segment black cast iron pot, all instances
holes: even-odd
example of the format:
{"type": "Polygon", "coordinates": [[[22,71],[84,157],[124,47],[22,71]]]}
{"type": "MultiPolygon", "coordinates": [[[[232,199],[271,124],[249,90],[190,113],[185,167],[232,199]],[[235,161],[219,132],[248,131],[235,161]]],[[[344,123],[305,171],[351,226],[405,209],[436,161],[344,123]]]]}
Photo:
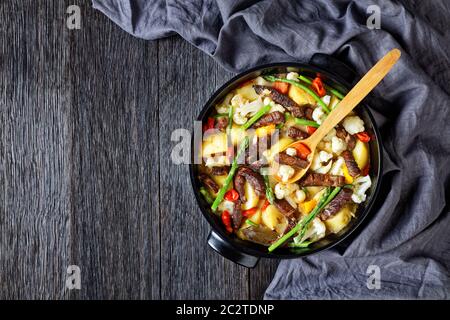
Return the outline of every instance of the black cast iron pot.
{"type": "MultiPolygon", "coordinates": [[[[360,225],[364,218],[368,215],[377,195],[381,183],[382,161],[382,146],[379,133],[374,120],[367,106],[363,103],[356,108],[357,113],[362,117],[365,123],[366,130],[371,130],[377,138],[369,141],[370,151],[370,175],[372,179],[372,186],[367,192],[367,198],[365,202],[359,205],[356,215],[346,227],[337,234],[327,236],[326,238],[312,244],[309,249],[295,252],[288,248],[279,248],[272,253],[268,252],[267,247],[241,240],[233,234],[227,234],[219,217],[212,212],[209,205],[198,191],[201,185],[197,177],[197,167],[194,163],[194,137],[191,143],[191,154],[190,177],[196,199],[202,213],[211,226],[212,230],[208,237],[208,244],[216,251],[226,258],[245,267],[254,268],[261,257],[283,259],[298,258],[316,253],[331,248],[346,238],[360,225]]],[[[343,63],[327,55],[321,54],[315,54],[308,64],[303,64],[290,62],[269,64],[250,69],[236,76],[226,83],[213,94],[200,113],[197,120],[202,121],[207,118],[215,104],[219,102],[230,91],[237,87],[242,83],[263,74],[272,73],[282,73],[288,71],[294,71],[304,75],[314,77],[318,73],[324,75],[326,83],[344,92],[348,92],[356,81],[354,72],[343,63]]]]}

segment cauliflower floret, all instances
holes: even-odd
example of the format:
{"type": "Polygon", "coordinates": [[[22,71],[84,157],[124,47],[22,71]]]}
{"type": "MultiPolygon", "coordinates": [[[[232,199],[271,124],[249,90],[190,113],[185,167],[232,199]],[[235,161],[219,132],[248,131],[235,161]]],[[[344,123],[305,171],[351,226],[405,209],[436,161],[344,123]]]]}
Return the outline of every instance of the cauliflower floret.
{"type": "Polygon", "coordinates": [[[311,161],[311,164],[310,169],[314,171],[320,168],[322,165],[319,154],[317,153],[316,152],[312,160],[308,160],[311,161]]]}
{"type": "Polygon", "coordinates": [[[371,184],[371,179],[369,175],[366,176],[360,177],[359,177],[355,179],[353,183],[354,187],[352,197],[353,202],[357,203],[361,203],[365,201],[366,199],[366,192],[370,187],[372,183],[371,184]]]}
{"type": "Polygon", "coordinates": [[[326,95],[321,98],[324,103],[328,106],[330,102],[331,98],[331,96],[327,95],[326,95]]]}
{"type": "Polygon", "coordinates": [[[333,164],[331,169],[330,170],[330,174],[333,175],[337,175],[344,176],[342,168],[345,161],[343,157],[338,157],[333,164]]]}
{"type": "Polygon", "coordinates": [[[221,202],[218,207],[219,211],[222,212],[226,210],[226,211],[233,212],[234,208],[234,202],[228,201],[229,200],[225,200],[221,202]]]}
{"type": "Polygon", "coordinates": [[[356,116],[349,116],[344,119],[342,124],[345,129],[348,133],[353,135],[354,134],[364,131],[364,123],[362,119],[360,117],[356,116]]]}
{"type": "Polygon", "coordinates": [[[286,154],[288,154],[290,156],[296,156],[297,154],[297,152],[295,148],[290,148],[292,147],[286,149],[286,154]]]}
{"type": "Polygon", "coordinates": [[[297,82],[299,75],[299,74],[295,72],[290,72],[286,75],[286,79],[291,80],[296,80],[297,82]]]}
{"type": "Polygon", "coordinates": [[[260,97],[258,99],[253,101],[249,103],[246,103],[237,108],[236,112],[242,114],[240,115],[245,116],[249,115],[251,116],[253,115],[263,107],[263,103],[260,97]]]}
{"type": "Polygon", "coordinates": [[[263,105],[272,105],[274,104],[273,100],[269,97],[265,97],[263,101],[263,105]]]}
{"type": "Polygon", "coordinates": [[[270,113],[277,111],[284,113],[285,112],[285,108],[279,104],[273,104],[269,112],[270,113]]]}
{"type": "Polygon", "coordinates": [[[323,141],[328,142],[332,140],[332,137],[336,136],[336,130],[334,127],[323,139],[323,141]]]}
{"type": "MultiPolygon", "coordinates": [[[[242,104],[237,107],[233,115],[233,120],[236,124],[241,125],[247,122],[247,116],[251,116],[253,115],[263,107],[263,104],[261,98],[258,98],[257,100],[247,103],[242,104]]],[[[237,94],[235,97],[238,96],[237,94]]]]}
{"type": "Polygon", "coordinates": [[[328,173],[328,172],[331,168],[333,161],[330,160],[326,165],[323,165],[319,168],[315,170],[313,170],[317,173],[324,174],[328,173]]]}
{"type": "Polygon", "coordinates": [[[324,174],[328,172],[331,168],[333,161],[331,161],[332,155],[325,151],[321,151],[317,153],[316,153],[311,163],[311,170],[312,170],[317,173],[321,173],[324,174]]]}
{"type": "Polygon", "coordinates": [[[306,198],[306,193],[302,190],[297,190],[295,193],[295,198],[298,203],[304,202],[304,201],[306,198]]]}
{"type": "Polygon", "coordinates": [[[230,93],[226,95],[222,103],[215,106],[217,113],[221,114],[228,113],[230,102],[234,94],[230,93]]]}
{"type": "Polygon", "coordinates": [[[241,125],[245,124],[247,122],[247,118],[246,117],[241,115],[240,113],[236,112],[233,115],[233,120],[236,124],[241,125]]]}
{"type": "Polygon", "coordinates": [[[299,239],[299,236],[298,236],[294,238],[294,242],[299,243],[300,243],[308,239],[311,241],[316,241],[324,237],[325,237],[326,231],[326,227],[324,223],[318,218],[316,218],[318,217],[314,218],[302,239],[299,239]]]}
{"type": "Polygon", "coordinates": [[[219,105],[216,105],[216,109],[217,113],[221,114],[225,114],[228,113],[229,109],[229,107],[223,104],[219,105]]]}
{"type": "Polygon", "coordinates": [[[233,107],[239,107],[244,104],[248,102],[248,100],[244,98],[241,94],[237,94],[233,96],[230,102],[233,107]]]}
{"type": "Polygon", "coordinates": [[[293,183],[294,184],[289,184],[277,183],[274,188],[275,195],[277,199],[282,199],[298,190],[299,190],[299,186],[297,184],[293,183]]]}
{"type": "Polygon", "coordinates": [[[320,126],[324,120],[326,116],[324,112],[321,107],[316,107],[313,112],[312,115],[313,120],[319,124],[320,126]]]}
{"type": "Polygon", "coordinates": [[[332,154],[329,153],[325,151],[320,151],[319,153],[319,157],[322,163],[323,162],[328,162],[333,157],[332,154]]]}
{"type": "Polygon", "coordinates": [[[282,164],[284,165],[280,165],[278,172],[278,175],[281,177],[282,181],[282,182],[286,182],[294,175],[295,171],[291,166],[282,164]]]}
{"type": "Polygon", "coordinates": [[[336,154],[336,155],[340,155],[347,147],[347,145],[345,141],[335,136],[336,137],[332,137],[331,144],[332,142],[332,152],[336,154]]]}
{"type": "Polygon", "coordinates": [[[255,84],[257,85],[270,86],[271,84],[272,83],[268,81],[263,78],[264,77],[258,76],[260,77],[255,78],[255,84]]]}

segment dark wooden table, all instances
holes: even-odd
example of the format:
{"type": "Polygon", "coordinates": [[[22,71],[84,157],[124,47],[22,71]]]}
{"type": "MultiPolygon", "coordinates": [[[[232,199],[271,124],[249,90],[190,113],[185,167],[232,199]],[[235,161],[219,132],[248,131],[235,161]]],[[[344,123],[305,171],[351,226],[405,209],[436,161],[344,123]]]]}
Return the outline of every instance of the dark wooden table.
{"type": "Polygon", "coordinates": [[[0,151],[0,298],[21,299],[260,299],[275,272],[277,261],[261,261],[255,270],[247,270],[224,259],[207,247],[206,240],[209,228],[197,208],[190,185],[187,165],[173,165],[170,158],[172,148],[171,133],[176,128],[192,128],[194,118],[213,91],[232,76],[206,55],[176,36],[157,41],[146,41],[130,36],[100,13],[91,8],[90,1],[72,1],[2,0],[0,4],[1,38],[0,75],[1,105],[0,151]],[[67,7],[77,3],[81,8],[81,30],[70,30],[66,27],[67,7]],[[65,285],[68,265],[78,265],[81,270],[81,290],[68,290],[65,285]]]}

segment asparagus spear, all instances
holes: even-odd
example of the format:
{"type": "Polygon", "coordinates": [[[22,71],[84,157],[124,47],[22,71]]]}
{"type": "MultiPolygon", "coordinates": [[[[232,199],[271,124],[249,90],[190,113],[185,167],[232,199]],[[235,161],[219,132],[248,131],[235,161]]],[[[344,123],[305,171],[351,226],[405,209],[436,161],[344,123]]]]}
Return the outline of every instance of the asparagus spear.
{"type": "Polygon", "coordinates": [[[242,127],[245,131],[246,130],[258,120],[271,109],[271,107],[270,105],[266,105],[263,107],[254,114],[242,127]]]}
{"type": "Polygon", "coordinates": [[[299,118],[295,118],[294,120],[296,124],[309,126],[317,128],[319,127],[319,124],[317,122],[309,120],[299,118]]]}
{"type": "Polygon", "coordinates": [[[304,234],[307,229],[309,224],[317,215],[337,194],[341,189],[340,187],[336,187],[330,194],[329,189],[322,196],[318,204],[308,216],[303,219],[294,227],[287,233],[277,241],[271,245],[268,249],[269,252],[272,252],[290,238],[301,229],[300,234],[304,234]]]}
{"type": "Polygon", "coordinates": [[[216,211],[224,196],[230,184],[237,169],[238,165],[237,160],[245,150],[248,147],[249,141],[248,135],[241,144],[238,151],[236,156],[233,160],[230,170],[226,179],[225,180],[224,184],[222,187],[219,191],[216,198],[213,203],[211,207],[212,211],[216,211]]]}

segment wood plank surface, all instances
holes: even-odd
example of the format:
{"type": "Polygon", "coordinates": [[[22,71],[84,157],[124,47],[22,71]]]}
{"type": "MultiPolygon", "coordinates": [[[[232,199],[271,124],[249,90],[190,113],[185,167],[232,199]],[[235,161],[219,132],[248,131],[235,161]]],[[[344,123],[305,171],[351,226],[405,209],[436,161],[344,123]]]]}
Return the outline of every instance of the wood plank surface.
{"type": "Polygon", "coordinates": [[[159,59],[160,125],[160,179],[161,201],[161,241],[162,247],[161,286],[163,299],[244,299],[248,297],[248,270],[222,258],[207,246],[206,239],[209,232],[209,226],[202,216],[194,200],[187,165],[176,165],[172,163],[170,155],[175,143],[171,141],[171,134],[174,129],[183,128],[192,132],[193,122],[208,98],[222,81],[230,76],[208,57],[184,41],[160,40],[159,59]]]}
{"type": "Polygon", "coordinates": [[[75,297],[95,299],[118,299],[159,298],[160,290],[159,200],[158,93],[156,60],[158,43],[139,40],[128,35],[88,5],[82,5],[83,27],[71,33],[70,85],[73,91],[71,112],[73,123],[72,137],[73,141],[71,186],[72,198],[72,257],[75,264],[79,265],[84,276],[83,285],[79,292],[74,291],[75,297]]]}
{"type": "Polygon", "coordinates": [[[1,1],[0,6],[1,35],[0,76],[2,125],[0,129],[2,137],[2,191],[0,225],[0,299],[68,299],[68,292],[64,290],[65,270],[70,254],[70,185],[69,180],[71,167],[70,150],[70,88],[65,79],[69,51],[67,29],[59,26],[64,26],[65,18],[60,12],[65,12],[65,1],[56,1],[44,6],[33,0],[21,1],[1,1]]]}
{"type": "Polygon", "coordinates": [[[172,164],[170,154],[176,142],[170,141],[173,130],[183,128],[192,131],[193,121],[210,95],[233,74],[224,70],[209,57],[177,36],[156,41],[145,41],[130,36],[85,1],[20,1],[7,0],[0,3],[0,19],[7,22],[1,27],[0,86],[1,90],[0,173],[0,298],[37,299],[261,299],[274,273],[277,261],[264,259],[254,270],[248,270],[221,257],[207,246],[206,239],[210,228],[198,209],[189,180],[187,165],[172,164]],[[66,290],[65,285],[67,265],[77,264],[81,270],[81,290],[66,290]],[[82,18],[80,31],[66,29],[67,7],[72,4],[80,5],[82,18]]]}

